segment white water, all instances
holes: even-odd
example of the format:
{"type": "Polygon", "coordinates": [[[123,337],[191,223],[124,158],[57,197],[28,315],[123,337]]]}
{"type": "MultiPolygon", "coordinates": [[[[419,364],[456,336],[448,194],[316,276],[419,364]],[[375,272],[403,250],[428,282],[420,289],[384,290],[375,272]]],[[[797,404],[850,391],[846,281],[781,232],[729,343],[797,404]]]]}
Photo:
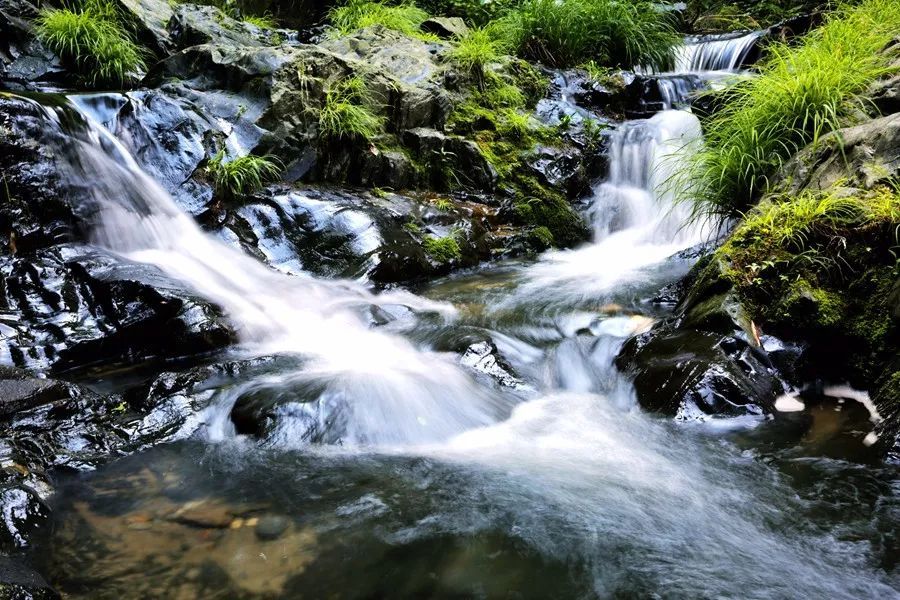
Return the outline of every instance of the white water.
{"type": "Polygon", "coordinates": [[[684,44],[676,49],[675,66],[675,73],[732,72],[738,72],[754,44],[764,35],[766,31],[755,31],[742,36],[725,38],[695,37],[690,37],[686,39],[684,44]]]}
{"type": "Polygon", "coordinates": [[[595,242],[575,250],[548,252],[529,272],[523,291],[526,296],[541,295],[574,299],[600,296],[617,285],[637,278],[643,269],[656,264],[675,253],[705,241],[709,233],[701,224],[689,223],[689,208],[676,202],[669,179],[684,166],[686,158],[702,144],[700,122],[689,111],[663,111],[649,119],[623,123],[613,134],[610,155],[610,172],[608,180],[595,188],[589,214],[595,242]]]}
{"type": "MultiPolygon", "coordinates": [[[[507,414],[510,405],[477,386],[449,357],[418,349],[402,337],[372,329],[364,314],[374,305],[396,310],[439,312],[452,319],[455,310],[449,305],[430,302],[404,292],[373,295],[359,283],[282,275],[200,230],[192,218],[181,210],[159,185],[143,173],[122,145],[95,123],[89,123],[87,142],[79,142],[70,159],[73,177],[87,188],[95,214],[94,242],[133,261],[153,265],[223,309],[249,354],[296,354],[308,359],[301,372],[283,375],[262,385],[294,388],[315,387],[327,403],[345,414],[342,441],[347,444],[377,444],[422,443],[444,439],[473,427],[492,423],[507,414]]],[[[217,406],[210,418],[222,425],[231,405],[217,406]]],[[[214,435],[229,436],[228,427],[220,427],[214,435]]],[[[297,392],[297,401],[312,400],[297,392]]]]}

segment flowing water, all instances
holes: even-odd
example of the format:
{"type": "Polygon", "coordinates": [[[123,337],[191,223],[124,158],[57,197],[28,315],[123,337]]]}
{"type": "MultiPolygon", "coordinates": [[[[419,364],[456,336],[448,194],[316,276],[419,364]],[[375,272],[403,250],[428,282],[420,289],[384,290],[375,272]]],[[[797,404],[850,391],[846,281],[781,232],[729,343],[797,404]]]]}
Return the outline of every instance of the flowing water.
{"type": "MultiPolygon", "coordinates": [[[[595,240],[582,248],[548,253],[533,262],[506,262],[442,279],[412,293],[372,294],[363,284],[280,274],[206,234],[130,158],[129,150],[87,115],[80,141],[68,140],[72,177],[86,185],[85,210],[95,224],[95,242],[129,260],[153,265],[222,307],[241,336],[235,357],[281,356],[208,391],[203,409],[174,442],[64,480],[55,501],[55,530],[45,558],[46,570],[70,598],[94,598],[651,597],[820,598],[897,597],[900,478],[895,467],[858,464],[822,449],[868,421],[864,409],[823,407],[802,439],[784,422],[716,419],[680,424],[645,414],[636,405],[631,384],[612,364],[626,338],[649,327],[669,309],[646,300],[690,269],[687,249],[708,240],[712,233],[689,223],[662,184],[701,140],[698,120],[687,111],[664,111],[650,119],[625,123],[612,136],[610,176],[596,187],[589,211],[595,240]],[[272,402],[274,424],[261,443],[238,433],[229,417],[234,406],[252,396],[272,402]]],[[[691,51],[690,68],[710,67],[707,55],[733,56],[718,48],[691,51]]]]}

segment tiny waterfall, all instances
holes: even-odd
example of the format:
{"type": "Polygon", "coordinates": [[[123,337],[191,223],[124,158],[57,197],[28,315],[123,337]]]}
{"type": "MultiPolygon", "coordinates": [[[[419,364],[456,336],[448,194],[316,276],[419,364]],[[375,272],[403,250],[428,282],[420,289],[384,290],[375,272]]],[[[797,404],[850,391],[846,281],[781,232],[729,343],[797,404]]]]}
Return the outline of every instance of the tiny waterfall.
{"type": "MultiPolygon", "coordinates": [[[[494,423],[511,409],[476,383],[446,356],[419,350],[404,338],[372,329],[366,316],[374,305],[397,311],[453,312],[453,308],[401,292],[375,295],[356,282],[320,280],[310,276],[282,275],[207,234],[136,164],[129,151],[91,117],[70,105],[59,109],[54,118],[59,126],[60,116],[81,121],[75,133],[70,126],[59,137],[57,150],[67,163],[71,185],[81,193],[82,211],[94,225],[94,242],[130,260],[153,265],[222,308],[250,354],[294,354],[306,361],[299,371],[241,387],[240,392],[251,393],[255,385],[296,396],[297,404],[328,404],[330,414],[318,414],[322,427],[341,429],[331,434],[344,444],[396,444],[434,442],[474,427],[494,423]]],[[[231,395],[215,408],[209,420],[218,423],[217,436],[230,435],[227,416],[237,396],[231,395]]]]}
{"type": "Polygon", "coordinates": [[[736,72],[743,64],[754,45],[767,32],[763,31],[755,31],[744,35],[728,37],[694,36],[688,37],[683,45],[677,48],[675,60],[675,73],[696,73],[714,71],[736,72]]]}
{"type": "Polygon", "coordinates": [[[552,295],[573,298],[598,296],[624,281],[635,278],[642,269],[655,264],[681,250],[703,242],[709,233],[701,224],[689,224],[689,208],[677,203],[669,182],[672,175],[680,170],[701,142],[701,127],[698,119],[689,112],[670,110],[661,112],[649,119],[625,122],[612,133],[609,178],[595,188],[589,215],[594,234],[594,243],[575,250],[549,253],[530,270],[526,290],[532,294],[552,295]]]}

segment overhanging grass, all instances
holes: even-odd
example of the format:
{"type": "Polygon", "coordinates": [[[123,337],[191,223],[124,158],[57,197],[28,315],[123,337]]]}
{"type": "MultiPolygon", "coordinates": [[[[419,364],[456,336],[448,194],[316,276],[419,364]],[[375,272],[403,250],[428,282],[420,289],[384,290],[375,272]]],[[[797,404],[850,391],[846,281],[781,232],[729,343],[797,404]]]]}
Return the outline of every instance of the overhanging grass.
{"type": "Polygon", "coordinates": [[[680,41],[668,16],[651,3],[641,1],[627,2],[619,0],[526,0],[495,23],[494,31],[503,34],[510,45],[516,48],[521,56],[559,67],[573,66],[592,60],[604,65],[629,68],[639,65],[663,68],[671,63],[673,47],[680,41]]]}
{"type": "Polygon", "coordinates": [[[790,156],[805,145],[816,142],[823,134],[847,124],[856,112],[867,108],[866,91],[870,84],[888,71],[891,58],[884,50],[893,37],[900,33],[900,0],[866,0],[859,5],[841,8],[831,15],[825,25],[806,36],[798,46],[774,45],[769,48],[769,56],[761,66],[759,76],[735,83],[724,91],[725,104],[706,125],[706,145],[678,184],[684,197],[694,202],[697,215],[736,216],[749,208],[769,187],[771,179],[790,156]]]}
{"type": "Polygon", "coordinates": [[[457,43],[446,55],[446,60],[472,76],[480,89],[484,89],[486,76],[485,67],[492,63],[498,62],[508,49],[507,44],[496,36],[488,29],[479,28],[472,30],[466,35],[457,41],[457,43]]]}
{"type": "Polygon", "coordinates": [[[90,0],[79,8],[67,9],[45,9],[40,12],[35,27],[36,36],[64,60],[73,65],[86,80],[94,86],[109,85],[124,85],[137,73],[146,69],[143,50],[134,41],[119,19],[115,6],[104,0],[90,0]]]}

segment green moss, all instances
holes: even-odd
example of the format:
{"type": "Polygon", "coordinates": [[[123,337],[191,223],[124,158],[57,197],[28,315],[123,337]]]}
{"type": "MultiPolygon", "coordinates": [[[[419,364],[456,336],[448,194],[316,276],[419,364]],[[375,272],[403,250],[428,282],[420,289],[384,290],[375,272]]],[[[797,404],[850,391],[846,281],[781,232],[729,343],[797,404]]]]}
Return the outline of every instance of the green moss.
{"type": "Polygon", "coordinates": [[[431,259],[440,264],[446,264],[461,258],[461,249],[456,239],[452,236],[444,237],[428,237],[423,240],[423,247],[431,259]]]}
{"type": "Polygon", "coordinates": [[[781,318],[794,324],[820,328],[832,328],[838,325],[845,319],[846,305],[840,296],[833,292],[811,285],[806,281],[802,279],[791,284],[785,294],[780,306],[781,318]]]}
{"type": "Polygon", "coordinates": [[[536,226],[530,233],[532,238],[536,243],[537,246],[541,248],[548,248],[552,246],[554,242],[554,237],[550,229],[545,226],[536,226]]]}

